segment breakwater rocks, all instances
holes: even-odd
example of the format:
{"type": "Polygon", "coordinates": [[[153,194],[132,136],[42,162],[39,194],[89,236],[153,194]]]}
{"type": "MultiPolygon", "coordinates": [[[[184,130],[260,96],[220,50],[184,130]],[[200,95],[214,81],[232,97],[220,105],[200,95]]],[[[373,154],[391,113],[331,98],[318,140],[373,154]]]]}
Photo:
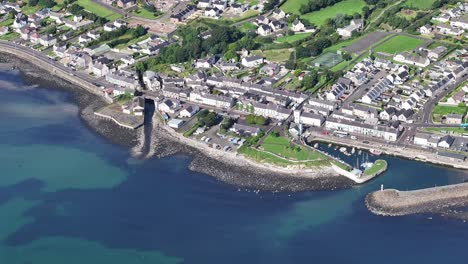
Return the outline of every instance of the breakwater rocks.
{"type": "Polygon", "coordinates": [[[332,190],[348,188],[354,185],[352,181],[335,173],[331,167],[318,167],[312,172],[303,171],[304,173],[277,171],[273,169],[264,168],[260,165],[255,165],[238,156],[234,153],[222,153],[217,150],[210,150],[208,146],[200,146],[196,144],[200,142],[185,142],[181,135],[177,135],[172,131],[162,125],[155,125],[152,137],[152,148],[154,148],[154,154],[158,157],[163,157],[173,155],[178,153],[189,154],[193,159],[189,167],[191,170],[203,173],[214,177],[224,182],[241,187],[277,192],[288,192],[328,190],[332,190]]]}
{"type": "Polygon", "coordinates": [[[452,208],[464,207],[468,206],[468,183],[461,183],[463,184],[458,184],[411,191],[400,191],[393,189],[378,191],[368,194],[365,200],[367,208],[374,214],[386,216],[398,216],[423,213],[443,213],[451,211],[452,208]]]}

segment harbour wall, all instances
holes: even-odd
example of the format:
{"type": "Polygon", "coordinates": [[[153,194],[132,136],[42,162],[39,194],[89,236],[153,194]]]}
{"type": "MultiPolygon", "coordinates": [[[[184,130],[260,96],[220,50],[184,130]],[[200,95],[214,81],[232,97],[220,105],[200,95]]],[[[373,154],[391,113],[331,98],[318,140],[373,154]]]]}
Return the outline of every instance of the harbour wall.
{"type": "Polygon", "coordinates": [[[373,213],[377,215],[392,216],[398,216],[421,213],[437,213],[450,208],[466,206],[468,205],[468,183],[460,183],[462,184],[457,184],[410,191],[401,191],[394,189],[390,189],[373,192],[367,195],[365,200],[367,208],[373,213]]]}

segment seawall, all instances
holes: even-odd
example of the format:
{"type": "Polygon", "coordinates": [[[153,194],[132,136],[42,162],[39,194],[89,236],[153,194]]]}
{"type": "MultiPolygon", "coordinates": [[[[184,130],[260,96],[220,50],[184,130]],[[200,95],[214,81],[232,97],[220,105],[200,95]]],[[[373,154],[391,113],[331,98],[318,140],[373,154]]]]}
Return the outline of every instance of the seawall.
{"type": "Polygon", "coordinates": [[[67,81],[91,93],[101,97],[108,103],[112,103],[112,99],[108,97],[104,96],[100,88],[98,87],[89,80],[84,79],[63,66],[51,60],[47,57],[41,53],[35,51],[31,49],[25,47],[19,46],[7,41],[0,41],[0,52],[10,54],[19,58],[27,61],[35,65],[43,70],[47,71],[54,75],[67,81]]]}
{"type": "Polygon", "coordinates": [[[388,189],[386,190],[373,192],[367,195],[365,200],[367,208],[374,214],[388,216],[398,216],[422,213],[437,213],[452,208],[466,206],[468,205],[468,182],[459,184],[408,191],[401,191],[394,189],[388,189]]]}

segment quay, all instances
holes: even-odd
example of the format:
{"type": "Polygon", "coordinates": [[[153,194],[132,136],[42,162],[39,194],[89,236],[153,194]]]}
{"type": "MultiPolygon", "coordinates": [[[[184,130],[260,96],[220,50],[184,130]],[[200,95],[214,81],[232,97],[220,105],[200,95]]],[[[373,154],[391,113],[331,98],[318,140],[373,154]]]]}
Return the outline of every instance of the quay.
{"type": "Polygon", "coordinates": [[[144,125],[144,117],[142,116],[138,116],[130,115],[122,113],[119,109],[113,109],[112,105],[108,106],[106,106],[94,112],[94,116],[95,115],[102,118],[111,120],[120,126],[127,129],[131,129],[134,130],[144,125]]]}
{"type": "Polygon", "coordinates": [[[457,184],[410,191],[401,191],[394,189],[381,190],[368,194],[366,198],[366,206],[373,214],[388,216],[398,216],[421,213],[430,213],[439,212],[444,209],[468,205],[468,183],[460,183],[462,184],[457,184]]]}

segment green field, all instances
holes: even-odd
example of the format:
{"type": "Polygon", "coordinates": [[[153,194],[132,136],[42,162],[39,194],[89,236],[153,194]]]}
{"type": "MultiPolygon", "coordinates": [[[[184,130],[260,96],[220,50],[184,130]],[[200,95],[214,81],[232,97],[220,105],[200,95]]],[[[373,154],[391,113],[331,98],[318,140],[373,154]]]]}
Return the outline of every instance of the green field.
{"type": "Polygon", "coordinates": [[[381,171],[382,170],[386,169],[387,165],[387,162],[384,160],[376,160],[373,165],[369,168],[368,168],[364,171],[364,175],[372,175],[381,171]]]}
{"type": "Polygon", "coordinates": [[[288,0],[280,7],[284,12],[288,13],[292,13],[295,14],[300,15],[300,14],[299,10],[301,6],[306,4],[310,1],[308,0],[288,0]]]}
{"type": "Polygon", "coordinates": [[[108,9],[97,4],[90,0],[77,0],[77,4],[81,6],[86,10],[91,12],[97,15],[98,16],[104,17],[110,20],[114,20],[122,17],[121,15],[114,12],[108,9]]]}
{"type": "Polygon", "coordinates": [[[264,50],[266,51],[258,50],[253,50],[251,53],[254,55],[258,55],[263,56],[268,60],[274,62],[281,62],[286,61],[289,59],[291,52],[289,49],[277,49],[273,50],[264,50]]]}
{"type": "Polygon", "coordinates": [[[466,112],[466,106],[450,106],[436,105],[433,111],[433,114],[436,115],[459,114],[464,115],[466,112]]]}
{"type": "MultiPolygon", "coordinates": [[[[312,12],[301,16],[301,18],[305,19],[317,26],[321,26],[326,20],[330,18],[334,18],[338,13],[344,14],[351,15],[355,13],[361,13],[363,8],[367,4],[362,0],[346,0],[336,4],[332,6],[321,9],[322,10],[312,12]]],[[[299,2],[301,1],[296,1],[299,2]]]]}
{"type": "Polygon", "coordinates": [[[389,39],[388,41],[384,41],[382,44],[375,47],[374,51],[377,52],[382,52],[390,54],[412,50],[424,43],[426,41],[416,38],[407,36],[399,35],[389,39]]]}
{"type": "Polygon", "coordinates": [[[257,26],[250,22],[245,22],[247,23],[243,23],[239,28],[240,31],[242,32],[255,31],[257,27],[257,26]]]}
{"type": "Polygon", "coordinates": [[[0,36],[1,41],[2,40],[11,40],[15,39],[19,37],[19,33],[14,32],[10,32],[2,36],[0,36]]]}
{"type": "Polygon", "coordinates": [[[436,0],[406,0],[404,4],[405,6],[420,9],[424,9],[426,10],[431,9],[433,4],[436,0]]]}
{"type": "Polygon", "coordinates": [[[305,39],[306,38],[312,34],[308,33],[301,33],[299,34],[291,35],[279,37],[276,41],[281,43],[288,42],[290,43],[305,39]]]}
{"type": "Polygon", "coordinates": [[[248,147],[240,147],[239,152],[252,159],[259,162],[265,162],[281,166],[298,165],[314,166],[325,165],[329,165],[331,160],[330,158],[319,152],[304,147],[291,144],[287,138],[281,137],[275,137],[271,135],[268,135],[261,145],[259,150],[248,147]]]}
{"type": "Polygon", "coordinates": [[[132,13],[135,15],[144,18],[151,19],[155,19],[158,17],[154,15],[154,13],[149,11],[144,8],[140,8],[134,12],[132,13]]]}

